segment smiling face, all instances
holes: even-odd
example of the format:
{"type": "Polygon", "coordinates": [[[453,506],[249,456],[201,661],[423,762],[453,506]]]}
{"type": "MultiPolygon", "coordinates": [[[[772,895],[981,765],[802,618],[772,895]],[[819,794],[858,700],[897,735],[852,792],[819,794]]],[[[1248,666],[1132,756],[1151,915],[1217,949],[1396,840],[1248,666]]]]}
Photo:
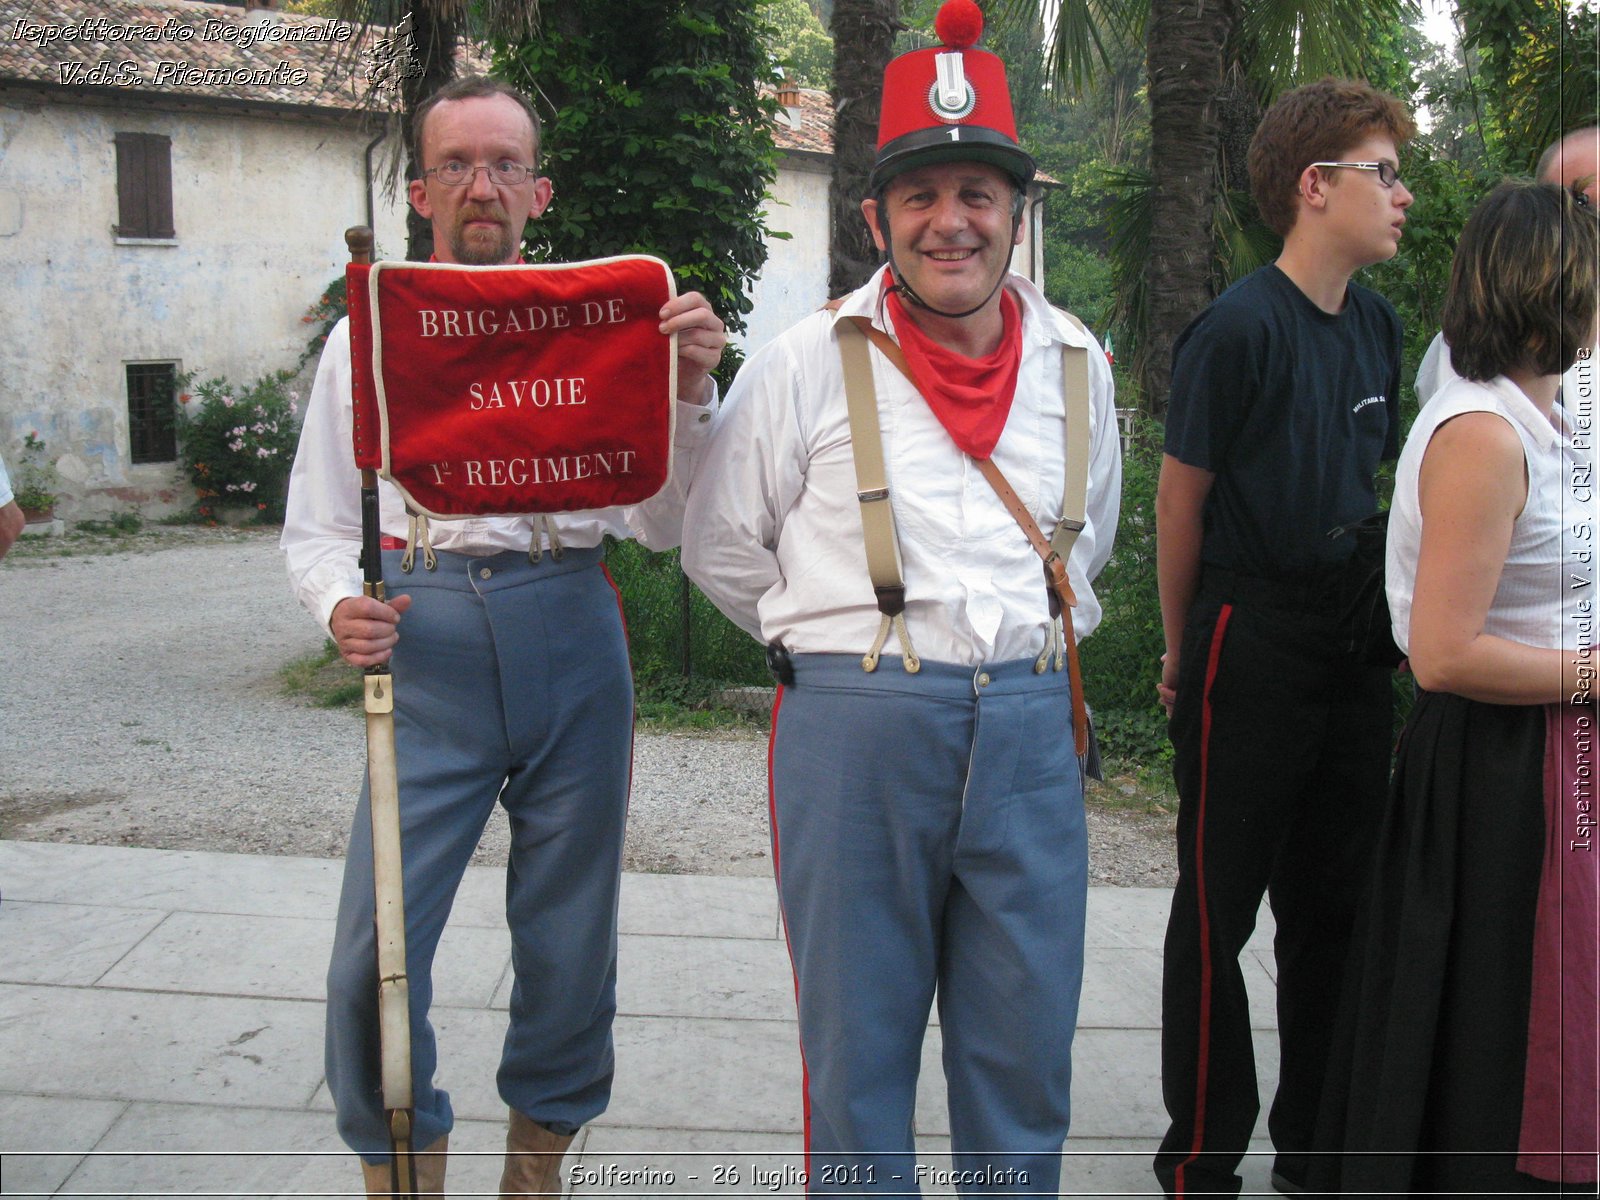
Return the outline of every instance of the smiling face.
{"type": "MultiPolygon", "coordinates": [[[[539,216],[551,200],[550,180],[535,175],[514,188],[494,184],[485,170],[478,170],[467,184],[451,188],[432,175],[410,182],[409,195],[416,212],[432,222],[437,260],[478,266],[515,262],[525,221],[539,216]]],[[[509,160],[532,168],[538,156],[534,133],[527,115],[510,97],[495,94],[441,102],[427,114],[422,137],[422,171],[456,160],[475,167],[509,160]]]]}
{"type": "MultiPolygon", "coordinates": [[[[1302,175],[1302,187],[1315,199],[1321,199],[1328,251],[1341,257],[1353,269],[1390,259],[1396,253],[1413,196],[1401,180],[1385,188],[1376,171],[1351,168],[1307,168],[1302,175]]],[[[1398,168],[1398,154],[1392,137],[1375,133],[1338,156],[1338,162],[1387,162],[1398,168]]]]}
{"type": "Polygon", "coordinates": [[[999,308],[997,285],[1008,267],[1013,246],[1021,242],[1021,226],[1013,221],[1013,202],[1017,191],[1009,176],[995,167],[973,161],[935,164],[905,171],[888,184],[881,203],[871,198],[861,205],[879,250],[892,249],[896,276],[931,308],[946,313],[961,313],[981,305],[979,316],[999,308]]]}

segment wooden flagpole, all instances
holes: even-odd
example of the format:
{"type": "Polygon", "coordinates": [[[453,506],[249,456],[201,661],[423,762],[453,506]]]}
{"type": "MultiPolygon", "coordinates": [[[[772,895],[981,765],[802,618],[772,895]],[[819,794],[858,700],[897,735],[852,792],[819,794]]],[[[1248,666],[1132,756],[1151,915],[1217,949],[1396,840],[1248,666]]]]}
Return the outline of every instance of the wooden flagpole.
{"type": "MultiPolygon", "coordinates": [[[[386,663],[364,669],[364,687],[369,791],[375,892],[375,918],[379,984],[378,1002],[382,1099],[387,1116],[392,1155],[391,1179],[393,1195],[415,1200],[417,1193],[412,1141],[414,1116],[410,1045],[409,986],[406,967],[405,922],[397,769],[395,756],[392,675],[386,663]]],[[[377,471],[362,467],[361,484],[363,594],[384,602],[377,471]]],[[[372,229],[359,225],[345,232],[352,263],[370,264],[373,246],[372,229]]],[[[365,295],[347,297],[349,307],[368,302],[365,295]]]]}

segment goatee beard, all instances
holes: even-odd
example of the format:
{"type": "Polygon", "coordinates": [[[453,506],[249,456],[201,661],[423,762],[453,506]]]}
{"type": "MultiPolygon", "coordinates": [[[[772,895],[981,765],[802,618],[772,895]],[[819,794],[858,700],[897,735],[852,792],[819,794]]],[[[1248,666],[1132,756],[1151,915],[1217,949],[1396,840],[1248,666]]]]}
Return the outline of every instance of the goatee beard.
{"type": "Polygon", "coordinates": [[[450,240],[452,250],[457,262],[467,265],[501,265],[513,257],[514,245],[509,231],[504,223],[504,211],[497,208],[469,207],[459,214],[457,226],[452,230],[450,240]],[[487,243],[481,237],[468,240],[467,224],[475,220],[489,220],[497,222],[494,237],[487,243]]]}

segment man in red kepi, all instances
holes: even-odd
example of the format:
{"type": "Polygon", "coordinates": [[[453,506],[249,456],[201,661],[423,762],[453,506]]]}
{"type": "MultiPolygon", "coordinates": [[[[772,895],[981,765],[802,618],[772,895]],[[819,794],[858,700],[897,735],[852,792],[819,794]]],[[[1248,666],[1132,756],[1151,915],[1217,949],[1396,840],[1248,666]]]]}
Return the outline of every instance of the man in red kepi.
{"type": "Polygon", "coordinates": [[[936,22],[942,46],[901,55],[886,68],[878,155],[862,210],[888,263],[866,285],[767,344],[742,370],[689,493],[684,566],[723,612],[765,643],[780,683],[770,748],[774,860],[797,985],[811,1193],[1037,1193],[1056,1195],[1069,1116],[1071,1049],[1081,984],[1087,841],[1070,671],[1038,550],[984,473],[997,466],[1043,545],[1059,525],[1081,530],[1062,554],[1070,638],[1090,633],[1101,616],[1090,583],[1109,555],[1119,504],[1120,462],[1109,365],[1091,336],[1009,268],[1035,163],[1018,144],[1002,63],[974,46],[983,22],[972,0],[951,0],[936,22]],[[917,1164],[912,1131],[924,1033],[937,994],[954,1163],[937,1169],[917,1164]]]}

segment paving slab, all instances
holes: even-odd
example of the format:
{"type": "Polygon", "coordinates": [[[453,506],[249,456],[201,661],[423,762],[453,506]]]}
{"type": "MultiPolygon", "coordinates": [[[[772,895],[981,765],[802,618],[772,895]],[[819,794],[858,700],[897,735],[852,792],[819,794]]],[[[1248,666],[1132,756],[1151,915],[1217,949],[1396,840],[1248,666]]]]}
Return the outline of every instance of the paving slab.
{"type": "MultiPolygon", "coordinates": [[[[175,912],[99,980],[100,986],[186,993],[271,997],[320,1001],[326,997],[325,981],[334,930],[334,920],[186,912],[175,912]]],[[[510,960],[509,933],[502,928],[449,927],[436,955],[435,1003],[443,1006],[488,1007],[510,960]]]]}
{"type": "Polygon", "coordinates": [[[0,903],[0,945],[5,946],[0,958],[0,982],[84,986],[94,984],[160,924],[166,915],[162,910],[59,903],[42,903],[10,898],[0,903]]]}
{"type": "Polygon", "coordinates": [[[74,903],[96,903],[119,907],[272,916],[326,918],[336,909],[343,863],[335,860],[10,841],[0,843],[0,895],[7,898],[74,903]]]}
{"type": "Polygon", "coordinates": [[[4,1169],[0,1188],[6,1196],[52,1195],[64,1184],[86,1154],[93,1150],[128,1105],[120,1101],[79,1099],[31,1094],[4,1094],[0,1096],[0,1169],[4,1169]]]}
{"type": "Polygon", "coordinates": [[[0,984],[0,1093],[35,1093],[89,1099],[127,1099],[204,1102],[228,1106],[299,1107],[322,1077],[322,1006],[290,1001],[193,996],[170,997],[154,993],[0,984]]]}
{"type": "MultiPolygon", "coordinates": [[[[341,870],[335,861],[0,841],[0,1135],[5,1194],[356,1195],[360,1173],[335,1135],[322,1068],[323,981],[341,870]]],[[[626,875],[621,895],[616,1079],[612,1108],[579,1136],[565,1183],[571,1195],[798,1195],[803,1166],[801,1068],[789,961],[770,879],[626,875]]],[[[1170,891],[1097,888],[1090,891],[1084,998],[1074,1058],[1074,1121],[1064,1160],[1063,1195],[1151,1195],[1149,1160],[1166,1121],[1159,1090],[1159,958],[1170,891]]],[[[458,1111],[449,1178],[452,1196],[496,1194],[506,1113],[494,1086],[510,983],[502,869],[469,868],[440,949],[434,1020],[441,1048],[439,1079],[458,1111]]],[[[1265,907],[1244,959],[1264,1109],[1276,1078],[1270,914],[1265,907]]],[[[936,1020],[925,1041],[916,1120],[919,1162],[948,1163],[948,1126],[936,1020]]],[[[1242,1166],[1247,1195],[1266,1188],[1271,1149],[1262,1141],[1242,1166]]]]}
{"type": "Polygon", "coordinates": [[[615,1027],[617,1071],[610,1109],[594,1124],[749,1132],[797,1133],[803,1126],[800,1056],[795,1023],[782,1021],[619,1017],[615,1027]]]}
{"type": "Polygon", "coordinates": [[[620,932],[627,934],[657,934],[727,938],[782,938],[775,884],[770,878],[629,874],[624,877],[619,916],[620,932]]]}
{"type": "Polygon", "coordinates": [[[770,939],[621,935],[618,956],[626,969],[619,970],[618,1011],[626,1014],[754,1020],[794,1020],[796,1015],[793,979],[787,949],[781,941],[770,939]]]}

